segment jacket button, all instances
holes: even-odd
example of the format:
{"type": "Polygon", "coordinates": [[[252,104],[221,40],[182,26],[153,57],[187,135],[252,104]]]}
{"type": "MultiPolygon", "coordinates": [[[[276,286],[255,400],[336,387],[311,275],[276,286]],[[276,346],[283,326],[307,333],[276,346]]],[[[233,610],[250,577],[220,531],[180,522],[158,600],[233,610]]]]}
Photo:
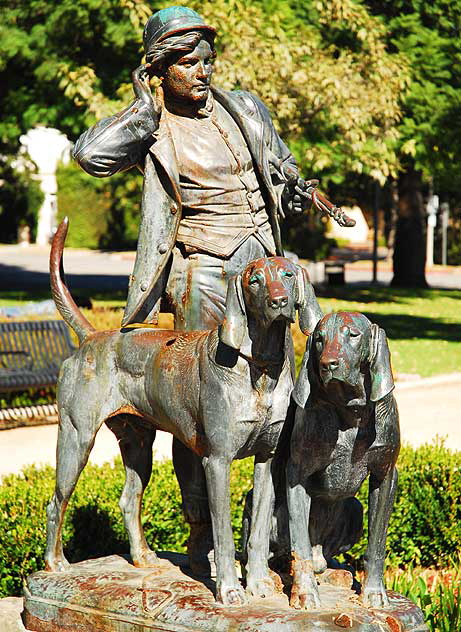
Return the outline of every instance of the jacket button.
{"type": "Polygon", "coordinates": [[[147,285],[146,283],[142,283],[140,287],[141,291],[143,291],[143,292],[147,290],[147,285]]]}
{"type": "Polygon", "coordinates": [[[176,204],[172,204],[170,209],[172,214],[176,214],[176,213],[178,209],[177,205],[176,204]]]}
{"type": "Polygon", "coordinates": [[[158,246],[158,252],[161,254],[165,254],[168,250],[168,245],[165,243],[160,243],[158,246]]]}

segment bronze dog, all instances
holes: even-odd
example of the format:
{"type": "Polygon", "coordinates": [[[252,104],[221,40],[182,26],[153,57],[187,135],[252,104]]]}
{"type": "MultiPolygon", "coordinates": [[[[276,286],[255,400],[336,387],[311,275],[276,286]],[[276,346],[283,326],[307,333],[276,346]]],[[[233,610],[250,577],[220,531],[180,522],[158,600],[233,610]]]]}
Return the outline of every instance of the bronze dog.
{"type": "Polygon", "coordinates": [[[60,313],[77,334],[80,344],[78,351],[63,363],[58,386],[58,403],[60,418],[57,453],[56,491],[48,507],[46,564],[49,570],[63,570],[68,564],[62,551],[61,530],[66,506],[89,455],[98,429],[106,421],[119,440],[126,471],[126,481],[120,503],[129,537],[131,555],[135,566],[156,565],[157,555],[147,546],[140,519],[142,496],[151,474],[152,448],[156,428],[170,432],[202,458],[208,487],[216,561],[216,597],[227,606],[244,603],[245,596],[237,577],[231,524],[229,479],[232,460],[255,455],[253,529],[249,539],[247,592],[260,596],[269,595],[273,588],[267,565],[268,526],[271,509],[271,461],[285,417],[293,385],[292,370],[286,347],[290,340],[288,329],[298,310],[301,328],[307,333],[313,329],[321,313],[306,271],[280,256],[257,260],[249,264],[242,274],[229,281],[225,320],[220,328],[212,331],[176,332],[143,327],[98,333],[78,310],[60,274],[60,266],[67,226],[63,221],[53,241],[50,263],[52,293],[60,313]]]}
{"type": "Polygon", "coordinates": [[[388,600],[383,582],[386,535],[397,483],[396,462],[400,446],[398,412],[392,392],[394,386],[385,332],[360,313],[340,312],[326,315],[319,321],[309,342],[293,396],[297,404],[289,458],[286,471],[288,516],[292,559],[293,583],[290,604],[299,608],[318,607],[320,602],[315,573],[323,572],[327,565],[325,558],[336,549],[348,549],[361,533],[361,504],[353,498],[369,473],[369,518],[366,575],[362,596],[364,603],[373,607],[386,607],[388,600]]]}

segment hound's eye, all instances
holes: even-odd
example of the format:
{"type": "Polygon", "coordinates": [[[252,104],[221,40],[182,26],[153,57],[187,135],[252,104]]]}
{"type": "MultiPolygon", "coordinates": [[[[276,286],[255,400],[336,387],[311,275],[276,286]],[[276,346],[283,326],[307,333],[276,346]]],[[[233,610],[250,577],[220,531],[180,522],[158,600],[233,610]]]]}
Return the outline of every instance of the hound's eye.
{"type": "Polygon", "coordinates": [[[288,270],[282,270],[281,272],[281,276],[290,278],[294,276],[292,272],[288,270]]]}
{"type": "Polygon", "coordinates": [[[258,284],[259,282],[259,277],[255,275],[252,275],[249,280],[249,284],[254,285],[258,284]]]}

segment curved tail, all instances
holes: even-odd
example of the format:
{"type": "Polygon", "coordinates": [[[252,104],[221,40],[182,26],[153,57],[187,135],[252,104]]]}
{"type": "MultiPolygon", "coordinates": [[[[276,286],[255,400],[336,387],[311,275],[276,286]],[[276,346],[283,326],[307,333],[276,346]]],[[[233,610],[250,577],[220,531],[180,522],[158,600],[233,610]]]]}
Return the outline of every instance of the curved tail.
{"type": "Polygon", "coordinates": [[[62,264],[62,258],[65,240],[67,235],[69,221],[66,217],[59,226],[52,241],[50,256],[50,279],[52,296],[59,312],[65,321],[75,332],[81,344],[88,335],[96,330],[82,314],[73,299],[65,282],[62,264]]]}

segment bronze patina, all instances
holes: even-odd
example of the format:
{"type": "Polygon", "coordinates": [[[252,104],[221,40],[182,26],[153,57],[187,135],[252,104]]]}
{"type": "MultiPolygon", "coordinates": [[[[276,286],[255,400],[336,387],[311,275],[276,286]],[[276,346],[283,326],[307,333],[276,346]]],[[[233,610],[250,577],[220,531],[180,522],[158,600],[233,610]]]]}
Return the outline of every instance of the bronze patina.
{"type": "MultiPolygon", "coordinates": [[[[173,7],[156,12],[148,21],[144,31],[145,63],[132,72],[136,100],[122,112],[97,123],[79,138],[73,152],[78,163],[90,174],[101,178],[136,166],[144,173],[140,226],[136,260],[131,278],[123,324],[155,321],[161,307],[174,314],[174,325],[176,330],[196,330],[213,328],[221,323],[224,315],[228,279],[241,272],[250,261],[268,255],[284,255],[279,230],[282,218],[305,211],[313,203],[344,225],[352,224],[347,217],[316,192],[317,181],[305,181],[300,177],[294,158],[275,130],[267,108],[255,95],[242,91],[224,91],[212,85],[215,30],[195,12],[185,7],[173,7]],[[162,81],[153,95],[148,84],[153,75],[162,81]]],[[[211,528],[205,479],[201,462],[179,442],[174,440],[173,459],[183,497],[183,510],[191,528],[189,551],[193,568],[206,574],[210,568],[206,556],[212,545],[211,528]]]]}
{"type": "Polygon", "coordinates": [[[246,571],[246,592],[261,598],[273,594],[274,588],[267,562],[267,549],[272,501],[271,463],[285,419],[293,386],[292,370],[287,352],[287,330],[298,312],[301,327],[306,334],[312,331],[322,314],[305,270],[282,257],[262,258],[249,263],[241,274],[229,279],[224,322],[218,330],[182,332],[140,327],[110,332],[96,332],[76,306],[60,274],[63,243],[67,232],[67,223],[63,221],[54,237],[50,262],[52,296],[62,316],[77,335],[80,345],[78,351],[62,365],[57,398],[60,417],[57,452],[56,491],[48,507],[46,566],[51,571],[65,570],[69,566],[63,553],[61,535],[65,509],[82,470],[86,464],[97,432],[105,421],[118,438],[126,470],[126,481],[120,503],[129,537],[131,558],[137,567],[156,566],[157,558],[146,542],[141,522],[142,495],[151,473],[153,444],[156,429],[170,432],[201,460],[206,479],[213,530],[216,561],[216,599],[226,605],[242,605],[245,601],[245,593],[237,577],[230,511],[230,468],[232,460],[255,456],[255,499],[248,545],[248,561],[246,571]]]}
{"type": "Polygon", "coordinates": [[[132,73],[135,99],[123,112],[95,124],[75,144],[74,157],[87,172],[100,178],[137,166],[144,174],[138,247],[121,330],[97,332],[76,306],[62,276],[62,256],[68,225],[64,220],[53,239],[50,263],[52,293],[59,312],[79,338],[79,350],[63,363],[58,386],[59,425],[56,488],[48,508],[46,572],[36,573],[27,579],[25,620],[33,631],[97,630],[120,632],[130,630],[288,630],[352,628],[364,632],[426,630],[421,611],[406,599],[385,591],[383,580],[386,535],[396,487],[399,433],[388,347],[384,332],[361,314],[344,312],[323,316],[305,268],[284,258],[279,226],[283,218],[316,207],[347,227],[353,222],[317,191],[317,180],[304,181],[288,148],[277,134],[265,105],[255,96],[243,91],[227,92],[211,85],[216,30],[187,7],[172,7],[153,14],[144,30],[145,62],[132,73]],[[127,477],[120,502],[130,543],[130,562],[116,556],[69,566],[62,548],[62,528],[66,507],[91,450],[96,433],[105,422],[118,437],[127,477]],[[187,560],[165,562],[147,545],[142,526],[140,505],[152,471],[152,446],[157,428],[174,434],[173,459],[182,494],[184,513],[191,527],[187,560]],[[230,467],[233,460],[254,456],[254,489],[247,502],[244,520],[243,583],[237,575],[230,512],[230,467]],[[354,576],[335,562],[334,556],[349,549],[362,534],[362,507],[354,495],[370,475],[367,572],[361,597],[354,576]],[[290,326],[297,317],[308,342],[296,384],[290,326]],[[169,309],[174,315],[175,331],[154,329],[159,309],[169,309]],[[215,549],[216,583],[210,581],[209,551],[215,549]],[[289,566],[279,569],[274,561],[285,556],[289,566]],[[153,94],[149,82],[154,75],[160,81],[153,94]],[[269,570],[270,553],[278,576],[269,570]],[[176,567],[186,565],[190,579],[176,567]]]}
{"type": "MultiPolygon", "coordinates": [[[[388,608],[389,602],[383,582],[387,530],[397,484],[396,462],[400,447],[399,417],[393,392],[394,384],[386,333],[360,313],[338,312],[322,317],[309,339],[293,394],[296,409],[288,450],[277,458],[273,468],[278,472],[286,472],[286,476],[278,476],[274,514],[271,549],[275,560],[289,557],[293,579],[290,602],[293,607],[308,609],[321,607],[317,582],[328,569],[337,567],[335,557],[351,548],[363,534],[363,508],[355,495],[369,476],[368,548],[366,554],[366,575],[361,595],[363,604],[376,608],[388,608]]],[[[245,520],[250,521],[249,512],[245,520]]]]}

